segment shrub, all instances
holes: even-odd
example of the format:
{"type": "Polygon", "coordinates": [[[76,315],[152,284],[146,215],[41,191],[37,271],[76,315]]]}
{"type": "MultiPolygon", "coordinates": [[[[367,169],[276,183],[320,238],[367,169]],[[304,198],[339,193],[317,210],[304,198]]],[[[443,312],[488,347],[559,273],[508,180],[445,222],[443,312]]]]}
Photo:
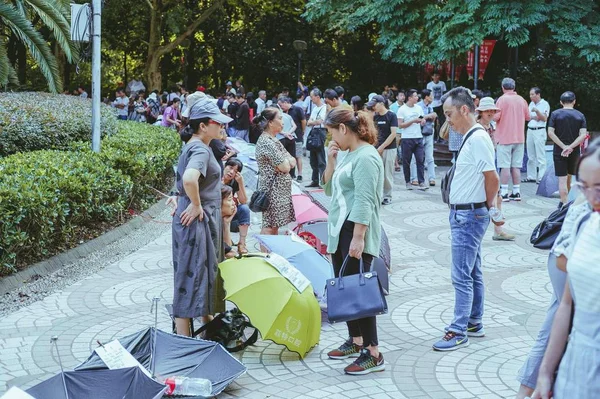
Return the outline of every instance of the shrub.
{"type": "Polygon", "coordinates": [[[119,171],[100,161],[98,154],[47,150],[13,155],[0,160],[0,275],[7,274],[16,270],[16,265],[36,259],[66,245],[77,236],[76,232],[78,228],[94,225],[101,222],[115,220],[125,208],[133,186],[130,178],[119,171]]]}
{"type": "MultiPolygon", "coordinates": [[[[47,149],[65,149],[74,141],[83,141],[91,139],[91,101],[74,96],[62,95],[56,95],[38,92],[24,92],[22,93],[3,93],[0,97],[0,157],[20,152],[47,149]]],[[[103,104],[101,104],[101,123],[103,136],[110,136],[117,131],[118,122],[113,109],[103,104]]]]}
{"type": "MultiPolygon", "coordinates": [[[[174,175],[172,167],[177,161],[181,148],[181,141],[178,135],[174,130],[136,122],[123,122],[119,123],[118,131],[115,135],[105,138],[102,142],[100,156],[103,162],[120,171],[125,175],[129,176],[134,184],[130,200],[130,207],[141,208],[155,201],[157,195],[150,187],[162,190],[167,179],[174,175]]],[[[89,143],[75,143],[70,148],[82,151],[89,151],[89,143]]]]}

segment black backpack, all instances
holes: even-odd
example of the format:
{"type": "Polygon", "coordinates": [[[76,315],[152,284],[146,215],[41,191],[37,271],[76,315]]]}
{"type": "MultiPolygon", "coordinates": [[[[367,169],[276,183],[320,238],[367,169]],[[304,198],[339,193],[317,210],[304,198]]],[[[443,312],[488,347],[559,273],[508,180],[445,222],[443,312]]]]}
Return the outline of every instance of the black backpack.
{"type": "Polygon", "coordinates": [[[252,325],[244,314],[238,308],[234,308],[230,310],[216,315],[213,320],[203,326],[194,333],[194,336],[204,332],[203,339],[217,342],[230,352],[236,352],[242,350],[248,346],[255,344],[258,338],[258,330],[252,325]]]}
{"type": "Polygon", "coordinates": [[[548,250],[551,249],[560,232],[569,208],[574,203],[571,201],[554,211],[544,220],[535,227],[530,238],[530,242],[535,248],[548,250]]]}

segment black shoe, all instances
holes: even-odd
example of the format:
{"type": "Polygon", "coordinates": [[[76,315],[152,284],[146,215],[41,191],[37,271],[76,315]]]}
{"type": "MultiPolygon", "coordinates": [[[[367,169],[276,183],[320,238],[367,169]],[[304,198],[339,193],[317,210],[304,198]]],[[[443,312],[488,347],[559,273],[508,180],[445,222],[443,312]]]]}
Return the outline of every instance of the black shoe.
{"type": "Polygon", "coordinates": [[[509,200],[516,201],[521,201],[521,197],[520,193],[514,193],[508,196],[509,200]]]}
{"type": "Polygon", "coordinates": [[[508,193],[506,194],[505,194],[501,196],[502,200],[502,202],[509,202],[510,200],[508,193]]]}
{"type": "Polygon", "coordinates": [[[299,175],[296,180],[298,181],[296,182],[302,182],[302,177],[303,176],[299,175]]]}
{"type": "Polygon", "coordinates": [[[312,183],[304,187],[311,188],[315,188],[320,187],[319,183],[317,182],[312,182],[312,183]]]}
{"type": "Polygon", "coordinates": [[[384,200],[383,198],[382,205],[388,205],[392,203],[392,200],[388,198],[385,198],[384,200]]]}

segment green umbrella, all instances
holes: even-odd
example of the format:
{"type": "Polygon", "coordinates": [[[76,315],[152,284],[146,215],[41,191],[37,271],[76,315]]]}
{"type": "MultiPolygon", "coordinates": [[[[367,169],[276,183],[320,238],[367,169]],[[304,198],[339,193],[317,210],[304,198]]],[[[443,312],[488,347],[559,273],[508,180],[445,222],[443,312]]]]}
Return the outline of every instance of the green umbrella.
{"type": "Polygon", "coordinates": [[[222,262],[219,266],[227,294],[226,299],[236,304],[238,308],[250,318],[251,322],[261,333],[263,339],[269,339],[279,344],[285,345],[289,350],[298,353],[302,358],[319,342],[321,323],[321,312],[309,281],[283,257],[273,253],[268,255],[262,254],[251,254],[238,259],[230,259],[222,262]]]}

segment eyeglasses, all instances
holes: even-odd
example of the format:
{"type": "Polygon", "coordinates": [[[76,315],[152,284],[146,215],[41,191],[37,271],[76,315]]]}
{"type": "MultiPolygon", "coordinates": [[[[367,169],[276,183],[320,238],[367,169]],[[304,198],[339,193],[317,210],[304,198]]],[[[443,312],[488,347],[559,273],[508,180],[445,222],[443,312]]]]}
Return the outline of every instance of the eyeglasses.
{"type": "Polygon", "coordinates": [[[581,182],[576,182],[575,185],[584,195],[589,196],[593,196],[595,200],[600,201],[600,186],[596,186],[588,187],[581,182]]]}
{"type": "Polygon", "coordinates": [[[225,125],[221,123],[213,120],[209,120],[208,124],[209,123],[210,124],[219,126],[221,128],[225,127],[223,126],[225,125]]]}

